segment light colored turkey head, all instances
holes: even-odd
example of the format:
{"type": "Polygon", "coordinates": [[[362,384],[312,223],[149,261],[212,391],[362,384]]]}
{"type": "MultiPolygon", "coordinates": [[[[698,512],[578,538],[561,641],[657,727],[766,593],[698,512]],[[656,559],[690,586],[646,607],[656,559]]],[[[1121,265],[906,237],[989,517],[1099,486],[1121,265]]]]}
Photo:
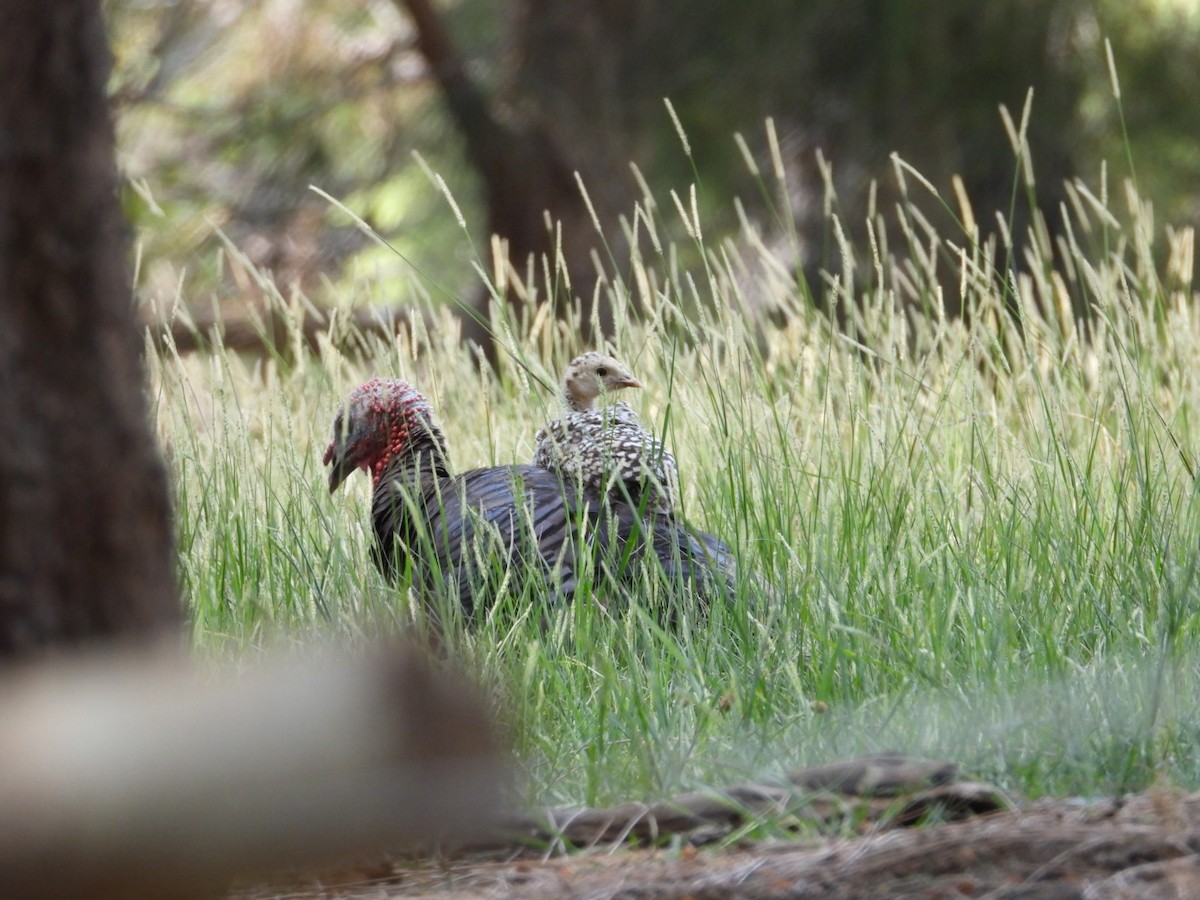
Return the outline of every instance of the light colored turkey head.
{"type": "Polygon", "coordinates": [[[625,366],[613,357],[594,351],[580,355],[570,362],[564,372],[562,382],[563,394],[567,405],[572,411],[589,410],[600,396],[623,388],[641,388],[641,384],[625,366]]]}
{"type": "Polygon", "coordinates": [[[441,432],[433,421],[432,408],[426,398],[410,384],[401,380],[375,378],[361,385],[353,391],[335,417],[333,438],[325,452],[322,462],[331,467],[329,474],[329,489],[332,493],[356,469],[360,468],[371,473],[373,481],[377,481],[389,462],[408,447],[418,434],[431,435],[440,444],[441,432]]]}

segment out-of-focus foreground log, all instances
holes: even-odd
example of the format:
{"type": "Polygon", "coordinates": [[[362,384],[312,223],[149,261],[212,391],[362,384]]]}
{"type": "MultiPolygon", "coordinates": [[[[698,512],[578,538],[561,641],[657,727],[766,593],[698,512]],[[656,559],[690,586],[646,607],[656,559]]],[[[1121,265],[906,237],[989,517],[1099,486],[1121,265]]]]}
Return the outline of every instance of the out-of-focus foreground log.
{"type": "Polygon", "coordinates": [[[14,674],[0,689],[0,884],[6,897],[41,898],[73,896],[134,898],[199,896],[224,889],[231,878],[291,865],[318,866],[357,853],[464,839],[495,824],[504,773],[485,707],[466,683],[433,669],[410,647],[354,656],[278,660],[247,674],[198,673],[180,661],[92,661],[14,674]]]}

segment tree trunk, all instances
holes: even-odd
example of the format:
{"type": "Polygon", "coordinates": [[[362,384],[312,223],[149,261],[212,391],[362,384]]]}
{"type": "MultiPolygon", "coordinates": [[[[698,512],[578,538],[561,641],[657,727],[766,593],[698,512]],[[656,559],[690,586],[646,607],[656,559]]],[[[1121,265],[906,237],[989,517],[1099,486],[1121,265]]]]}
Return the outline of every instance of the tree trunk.
{"type": "MultiPolygon", "coordinates": [[[[592,256],[624,264],[627,251],[618,216],[632,215],[635,193],[622,134],[595,121],[597,115],[605,119],[618,98],[611,95],[611,83],[587,63],[605,55],[590,39],[603,35],[611,43],[630,4],[616,4],[617,15],[610,15],[596,2],[537,4],[517,8],[522,37],[535,31],[537,47],[520,47],[521,112],[502,115],[471,77],[430,0],[402,0],[415,25],[419,49],[440,86],[449,111],[465,141],[467,154],[483,184],[490,233],[507,241],[508,261],[523,276],[531,257],[540,283],[543,258],[553,274],[559,252],[571,285],[558,284],[551,300],[561,318],[578,301],[582,312],[581,339],[587,343],[613,331],[612,310],[596,290],[601,278],[592,256]],[[578,172],[593,206],[590,211],[576,180],[578,172]],[[560,243],[546,216],[562,232],[560,243]],[[582,129],[572,127],[576,118],[585,120],[582,129]],[[597,233],[593,210],[604,234],[597,233]],[[563,116],[564,109],[573,109],[573,117],[563,116]]],[[[485,290],[464,315],[464,336],[480,345],[494,361],[496,349],[486,324],[490,296],[485,290]]]]}
{"type": "Polygon", "coordinates": [[[173,539],[165,471],[148,426],[124,229],[118,203],[113,131],[104,94],[110,61],[99,0],[60,0],[52,3],[7,2],[0,11],[0,29],[5,45],[0,55],[0,660],[32,656],[50,648],[110,639],[138,639],[176,629],[182,619],[173,569],[173,539]]]}

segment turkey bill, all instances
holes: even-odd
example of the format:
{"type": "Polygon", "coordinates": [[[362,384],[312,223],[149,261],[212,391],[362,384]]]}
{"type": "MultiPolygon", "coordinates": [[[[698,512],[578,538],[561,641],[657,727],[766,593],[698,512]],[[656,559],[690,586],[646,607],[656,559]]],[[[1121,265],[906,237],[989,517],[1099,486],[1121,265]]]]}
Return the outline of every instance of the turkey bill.
{"type": "Polygon", "coordinates": [[[648,572],[664,577],[671,587],[685,586],[703,604],[733,598],[735,563],[730,549],[715,537],[660,518],[646,517],[625,501],[605,501],[595,490],[563,479],[547,469],[529,465],[489,467],[453,474],[449,465],[445,439],[427,399],[404,380],[374,379],[355,389],[335,418],[333,438],[325,452],[329,489],[333,493],[356,468],[369,472],[373,483],[372,518],[375,534],[374,561],[392,582],[407,575],[426,600],[445,594],[456,597],[468,616],[491,605],[500,589],[517,593],[540,578],[550,594],[567,602],[584,583],[595,577],[604,595],[638,593],[648,572]]]}
{"type": "Polygon", "coordinates": [[[652,515],[672,515],[678,503],[678,473],[675,458],[655,436],[642,426],[630,404],[621,401],[597,408],[596,401],[622,388],[641,388],[641,384],[619,360],[597,352],[586,353],[569,362],[562,377],[562,399],[566,408],[564,415],[550,422],[536,434],[534,464],[558,473],[565,481],[580,482],[586,487],[615,500],[627,500],[652,515]]]}

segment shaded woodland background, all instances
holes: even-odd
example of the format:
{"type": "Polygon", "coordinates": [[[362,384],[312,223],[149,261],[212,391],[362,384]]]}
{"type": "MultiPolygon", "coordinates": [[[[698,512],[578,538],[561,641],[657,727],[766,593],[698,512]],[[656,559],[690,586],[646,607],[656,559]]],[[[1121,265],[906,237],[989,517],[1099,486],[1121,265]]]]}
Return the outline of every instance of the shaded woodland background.
{"type": "MultiPolygon", "coordinates": [[[[631,160],[663,204],[694,185],[707,240],[737,228],[736,199],[767,236],[788,242],[787,260],[817,294],[821,268],[841,265],[825,211],[832,202],[856,246],[864,246],[867,210],[890,211],[896,195],[890,155],[897,152],[949,199],[958,173],[985,233],[1003,212],[1019,241],[1035,212],[1054,231],[1067,178],[1079,176],[1099,194],[1105,160],[1111,193],[1132,174],[1162,223],[1197,224],[1200,216],[1200,12],[1186,0],[947,0],[763,0],[734,4],[713,0],[455,0],[110,0],[107,7],[117,63],[112,89],[118,115],[120,162],[130,182],[125,205],[142,244],[140,295],[162,314],[179,300],[202,309],[235,309],[259,297],[253,280],[224,263],[214,225],[250,263],[270,271],[284,295],[298,291],[317,303],[400,307],[438,286],[476,303],[481,293],[472,260],[490,265],[489,232],[505,234],[517,273],[528,257],[553,248],[542,211],[562,222],[563,248],[575,297],[591,298],[596,269],[591,254],[619,271],[623,254],[621,220],[643,196],[631,160]],[[998,111],[1002,103],[1018,118],[1032,87],[1033,109],[1028,135],[1037,189],[1027,193],[998,111]],[[343,200],[429,276],[418,280],[405,260],[372,242],[308,185],[343,200]],[[786,197],[776,191],[764,120],[772,116],[788,175],[786,197]],[[466,217],[464,232],[426,169],[441,175],[466,217]],[[1123,89],[1120,106],[1114,100],[1103,40],[1110,38],[1123,89]],[[607,242],[601,242],[575,183],[575,171],[586,184],[607,242]],[[662,99],[673,103],[689,144],[686,153],[662,99]],[[753,176],[734,133],[741,133],[762,175],[753,176]]],[[[947,223],[933,201],[927,211],[936,228],[947,223]]]]}

